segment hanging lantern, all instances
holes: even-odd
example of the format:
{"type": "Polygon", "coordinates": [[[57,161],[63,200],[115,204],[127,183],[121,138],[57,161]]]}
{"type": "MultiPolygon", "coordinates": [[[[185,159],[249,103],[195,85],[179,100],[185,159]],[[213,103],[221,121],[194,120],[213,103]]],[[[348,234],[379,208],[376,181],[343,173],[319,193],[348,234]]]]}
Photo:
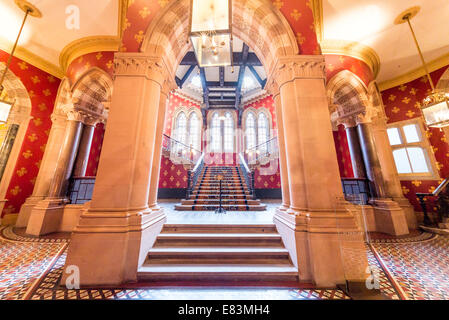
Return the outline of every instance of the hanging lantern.
{"type": "Polygon", "coordinates": [[[414,41],[420,58],[432,91],[423,101],[421,105],[421,110],[427,126],[430,127],[441,128],[449,126],[449,93],[436,91],[435,86],[431,77],[426,63],[420,47],[417,38],[410,21],[419,13],[421,7],[413,7],[400,14],[395,20],[395,24],[407,23],[411,32],[414,41]]]}
{"type": "Polygon", "coordinates": [[[421,108],[423,114],[427,125],[430,127],[442,128],[449,125],[449,94],[444,92],[435,92],[430,95],[426,97],[423,101],[421,108]]]}
{"type": "Polygon", "coordinates": [[[224,66],[228,66],[232,65],[232,5],[231,0],[191,0],[190,32],[190,36],[197,60],[200,67],[224,66]]]}

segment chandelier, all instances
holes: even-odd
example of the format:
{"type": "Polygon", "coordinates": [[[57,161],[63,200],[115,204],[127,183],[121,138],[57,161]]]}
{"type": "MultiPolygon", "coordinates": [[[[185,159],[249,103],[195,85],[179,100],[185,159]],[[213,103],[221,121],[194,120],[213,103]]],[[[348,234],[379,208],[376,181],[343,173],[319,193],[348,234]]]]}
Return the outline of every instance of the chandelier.
{"type": "Polygon", "coordinates": [[[422,63],[432,90],[432,91],[423,101],[421,105],[421,110],[428,127],[442,128],[448,126],[449,126],[449,93],[436,91],[433,81],[431,77],[413,28],[410,21],[413,18],[419,13],[421,7],[414,7],[405,11],[395,20],[395,24],[407,23],[410,29],[422,63]]]}
{"type": "Polygon", "coordinates": [[[199,67],[228,66],[233,64],[232,43],[232,5],[231,0],[191,0],[190,31],[190,36],[199,67]]]}
{"type": "Polygon", "coordinates": [[[35,6],[28,2],[24,0],[15,0],[16,5],[23,11],[26,13],[23,20],[17,37],[14,45],[10,54],[7,62],[6,67],[0,79],[0,123],[7,123],[8,118],[14,102],[9,101],[4,98],[7,94],[3,94],[4,89],[3,84],[7,73],[10,67],[14,53],[18,44],[19,39],[26,21],[29,15],[38,18],[42,17],[41,13],[35,6]]]}

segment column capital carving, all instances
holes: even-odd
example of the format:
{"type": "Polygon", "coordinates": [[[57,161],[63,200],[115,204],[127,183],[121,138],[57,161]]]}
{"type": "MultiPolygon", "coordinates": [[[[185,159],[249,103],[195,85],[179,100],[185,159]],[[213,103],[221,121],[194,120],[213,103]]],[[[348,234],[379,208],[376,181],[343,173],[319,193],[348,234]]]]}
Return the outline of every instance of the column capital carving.
{"type": "Polygon", "coordinates": [[[162,58],[151,56],[141,53],[116,53],[114,59],[114,78],[122,76],[144,77],[148,79],[156,81],[162,88],[164,80],[168,78],[168,70],[162,58]]]}
{"type": "Polygon", "coordinates": [[[51,116],[51,120],[53,124],[53,126],[57,126],[61,127],[64,126],[67,120],[67,116],[65,114],[57,112],[53,112],[51,116]]]}
{"type": "Polygon", "coordinates": [[[27,114],[25,114],[13,111],[9,114],[8,121],[8,123],[11,124],[21,125],[26,121],[28,121],[32,119],[33,118],[31,115],[27,114]]]}
{"type": "Polygon", "coordinates": [[[288,82],[298,79],[321,79],[325,80],[325,63],[324,56],[320,55],[295,55],[293,56],[284,56],[279,58],[276,63],[271,74],[270,79],[274,79],[279,87],[288,82]]]}

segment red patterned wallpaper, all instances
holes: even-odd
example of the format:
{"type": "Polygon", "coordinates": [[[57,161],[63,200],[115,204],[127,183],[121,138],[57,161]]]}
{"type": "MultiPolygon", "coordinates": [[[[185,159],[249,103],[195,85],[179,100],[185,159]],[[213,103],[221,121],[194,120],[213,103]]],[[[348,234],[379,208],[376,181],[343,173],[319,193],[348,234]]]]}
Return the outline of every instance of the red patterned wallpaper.
{"type": "Polygon", "coordinates": [[[162,156],[161,159],[161,163],[159,184],[159,188],[187,188],[187,170],[181,164],[177,165],[173,164],[169,158],[162,156]]]}
{"type": "Polygon", "coordinates": [[[374,80],[374,76],[369,66],[364,62],[355,58],[349,57],[347,56],[327,54],[325,55],[326,69],[326,75],[327,81],[330,81],[335,75],[344,70],[350,71],[359,77],[367,86],[374,80]]]}
{"type": "Polygon", "coordinates": [[[113,68],[114,52],[94,52],[81,56],[76,59],[68,66],[67,71],[67,75],[73,85],[80,76],[85,72],[91,68],[96,67],[100,68],[106,72],[112,77],[113,73],[113,68]]]}
{"type": "Polygon", "coordinates": [[[281,188],[281,183],[279,167],[279,161],[277,160],[270,164],[270,163],[266,165],[262,166],[255,171],[255,189],[277,189],[281,188]]]}
{"type": "Polygon", "coordinates": [[[102,147],[104,137],[105,129],[104,124],[102,123],[98,123],[100,124],[97,124],[95,129],[91,147],[88,164],[86,172],[86,176],[96,176],[102,147]]]}
{"type": "MultiPolygon", "coordinates": [[[[52,113],[56,96],[60,82],[60,80],[41,70],[16,58],[12,58],[11,70],[22,82],[26,88],[30,97],[32,105],[31,116],[34,118],[30,121],[14,172],[6,196],[8,201],[1,215],[12,213],[18,213],[26,198],[31,195],[45,149],[52,123],[50,117],[52,113]]],[[[10,55],[0,50],[0,61],[6,62],[10,55]]]]}
{"type": "Polygon", "coordinates": [[[333,131],[335,145],[337,153],[337,157],[340,173],[341,178],[353,178],[354,176],[349,149],[347,137],[343,124],[338,126],[338,131],[333,131]]]}
{"type": "MultiPolygon", "coordinates": [[[[427,77],[423,77],[408,83],[383,91],[382,96],[388,121],[390,123],[416,118],[422,116],[419,108],[422,100],[431,89],[427,77]]],[[[430,128],[426,132],[436,158],[440,176],[443,179],[449,177],[449,147],[447,139],[439,129],[430,128]]],[[[416,197],[416,192],[424,192],[422,193],[432,192],[442,182],[435,180],[401,181],[402,187],[404,194],[414,206],[416,211],[422,211],[420,206],[416,197]]],[[[431,73],[431,76],[435,85],[448,68],[447,66],[431,73]]],[[[430,205],[431,209],[436,206],[430,205]]]]}
{"type": "MultiPolygon", "coordinates": [[[[313,13],[311,9],[311,2],[307,0],[272,0],[273,3],[286,18],[292,29],[296,37],[302,54],[320,54],[320,50],[315,32],[313,13]]],[[[122,51],[134,52],[138,52],[142,43],[147,29],[151,21],[160,10],[168,4],[170,0],[131,0],[129,4],[125,29],[123,37],[123,44],[122,51]]]]}

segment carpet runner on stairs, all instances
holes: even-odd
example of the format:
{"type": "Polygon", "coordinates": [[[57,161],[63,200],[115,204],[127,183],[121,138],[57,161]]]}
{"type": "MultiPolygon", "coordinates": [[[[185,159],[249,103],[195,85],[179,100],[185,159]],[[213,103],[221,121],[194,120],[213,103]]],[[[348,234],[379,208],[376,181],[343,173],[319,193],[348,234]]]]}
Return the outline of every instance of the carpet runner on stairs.
{"type": "Polygon", "coordinates": [[[224,177],[222,183],[222,207],[227,211],[262,211],[266,210],[266,205],[261,204],[260,200],[254,199],[247,187],[245,180],[238,167],[205,167],[193,189],[190,199],[183,199],[180,205],[175,205],[175,210],[184,211],[211,211],[215,210],[219,207],[220,195],[220,183],[217,179],[218,174],[224,177]]]}

